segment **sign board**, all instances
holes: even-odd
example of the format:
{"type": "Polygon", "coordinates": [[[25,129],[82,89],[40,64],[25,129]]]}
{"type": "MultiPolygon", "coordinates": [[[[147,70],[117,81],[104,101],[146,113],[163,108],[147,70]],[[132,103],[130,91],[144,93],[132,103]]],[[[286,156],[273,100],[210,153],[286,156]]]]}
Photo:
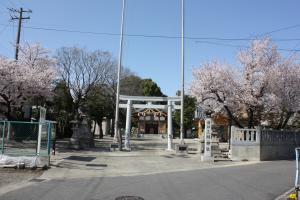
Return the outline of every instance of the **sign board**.
{"type": "Polygon", "coordinates": [[[211,157],[212,155],[211,148],[212,136],[211,132],[212,134],[212,120],[211,118],[207,118],[206,120],[205,118],[205,141],[204,156],[207,157],[211,157]]]}

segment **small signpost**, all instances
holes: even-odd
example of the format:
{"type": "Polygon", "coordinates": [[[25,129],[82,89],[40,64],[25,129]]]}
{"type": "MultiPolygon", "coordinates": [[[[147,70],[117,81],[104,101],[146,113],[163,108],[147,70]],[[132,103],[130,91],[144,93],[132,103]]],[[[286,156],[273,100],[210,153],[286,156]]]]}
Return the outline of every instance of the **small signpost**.
{"type": "Polygon", "coordinates": [[[212,119],[210,118],[206,118],[205,121],[205,128],[204,149],[204,154],[201,158],[202,161],[211,161],[213,160],[211,147],[212,139],[212,119]]]}

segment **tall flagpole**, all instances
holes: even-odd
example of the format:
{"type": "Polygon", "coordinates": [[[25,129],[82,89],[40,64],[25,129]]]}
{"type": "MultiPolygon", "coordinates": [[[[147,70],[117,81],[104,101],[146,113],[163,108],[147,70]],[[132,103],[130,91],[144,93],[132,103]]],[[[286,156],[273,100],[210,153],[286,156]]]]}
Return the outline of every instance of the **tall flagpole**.
{"type": "Polygon", "coordinates": [[[181,142],[183,145],[184,141],[183,137],[184,129],[184,93],[184,57],[184,0],[181,0],[181,107],[180,124],[180,136],[181,142]]]}
{"type": "Polygon", "coordinates": [[[114,132],[115,136],[114,138],[116,139],[116,135],[117,136],[119,144],[119,150],[122,150],[122,137],[120,132],[119,131],[119,106],[120,88],[120,77],[122,65],[123,46],[123,40],[124,24],[125,6],[125,0],[122,0],[122,9],[121,26],[121,30],[119,48],[119,58],[118,65],[117,80],[117,84],[116,101],[115,120],[115,128],[114,132]]]}

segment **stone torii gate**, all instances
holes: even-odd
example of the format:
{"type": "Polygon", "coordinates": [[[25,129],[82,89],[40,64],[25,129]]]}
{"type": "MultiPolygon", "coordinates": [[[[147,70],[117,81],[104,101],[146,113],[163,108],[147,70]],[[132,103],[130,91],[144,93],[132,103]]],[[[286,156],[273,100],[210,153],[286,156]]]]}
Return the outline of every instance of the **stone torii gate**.
{"type": "Polygon", "coordinates": [[[173,129],[172,124],[172,113],[174,109],[176,109],[180,110],[182,106],[178,105],[175,105],[175,102],[181,102],[181,98],[179,97],[159,97],[137,96],[130,96],[120,95],[120,101],[126,102],[128,103],[120,103],[119,106],[121,108],[127,108],[126,117],[125,137],[125,141],[124,145],[125,149],[130,150],[130,142],[131,124],[131,120],[132,108],[136,109],[140,109],[151,108],[167,110],[168,112],[167,128],[168,142],[167,150],[172,150],[173,129]],[[157,102],[167,102],[167,105],[153,104],[157,102]],[[134,102],[139,102],[137,103],[132,103],[134,102]],[[144,102],[144,104],[142,103],[140,102],[144,102]]]}

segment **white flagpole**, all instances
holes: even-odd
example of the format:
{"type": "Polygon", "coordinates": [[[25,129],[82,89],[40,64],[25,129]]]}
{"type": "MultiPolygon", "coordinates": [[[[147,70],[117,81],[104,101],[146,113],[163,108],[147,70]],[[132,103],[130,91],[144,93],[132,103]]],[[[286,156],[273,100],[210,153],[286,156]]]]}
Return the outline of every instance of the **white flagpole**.
{"type": "Polygon", "coordinates": [[[120,87],[120,77],[122,65],[123,46],[123,40],[124,24],[125,6],[125,0],[122,0],[122,10],[121,27],[121,31],[119,47],[119,58],[118,65],[117,80],[117,84],[116,101],[115,120],[115,130],[114,132],[115,136],[114,138],[118,137],[119,147],[120,151],[122,148],[122,137],[120,132],[119,131],[119,105],[120,87]]]}
{"type": "Polygon", "coordinates": [[[184,143],[183,135],[184,131],[184,63],[185,65],[184,60],[184,0],[181,0],[181,107],[180,124],[180,135],[181,143],[184,143]]]}

